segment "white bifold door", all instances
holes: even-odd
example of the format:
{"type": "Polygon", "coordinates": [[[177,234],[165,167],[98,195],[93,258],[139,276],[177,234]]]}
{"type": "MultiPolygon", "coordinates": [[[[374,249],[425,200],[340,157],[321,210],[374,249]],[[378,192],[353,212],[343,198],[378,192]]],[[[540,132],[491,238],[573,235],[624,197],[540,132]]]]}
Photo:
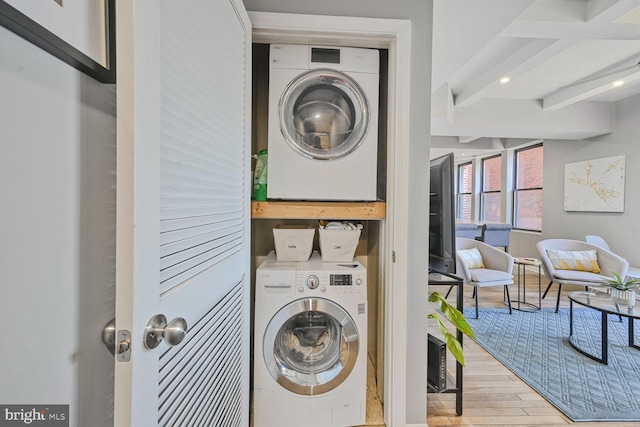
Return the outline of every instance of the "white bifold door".
{"type": "Polygon", "coordinates": [[[249,414],[250,258],[250,88],[251,26],[241,0],[130,0],[117,3],[117,208],[115,426],[247,426],[249,414]]]}

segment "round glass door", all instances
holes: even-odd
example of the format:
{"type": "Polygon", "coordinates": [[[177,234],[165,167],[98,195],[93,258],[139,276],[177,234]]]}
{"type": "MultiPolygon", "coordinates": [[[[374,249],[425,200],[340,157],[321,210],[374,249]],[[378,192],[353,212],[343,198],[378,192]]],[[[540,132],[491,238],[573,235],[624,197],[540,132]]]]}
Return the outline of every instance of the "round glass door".
{"type": "Polygon", "coordinates": [[[293,302],[282,308],[269,323],[265,332],[263,352],[266,364],[271,375],[277,382],[290,391],[304,395],[317,395],[333,389],[343,382],[353,370],[358,353],[359,342],[356,325],[346,311],[336,304],[328,300],[317,298],[310,298],[293,302]]]}
{"type": "Polygon", "coordinates": [[[295,151],[311,158],[325,160],[336,159],[347,155],[358,148],[366,134],[369,124],[369,106],[366,97],[357,82],[349,76],[334,70],[316,69],[301,74],[287,86],[281,97],[279,105],[279,120],[282,133],[285,139],[295,151]]]}

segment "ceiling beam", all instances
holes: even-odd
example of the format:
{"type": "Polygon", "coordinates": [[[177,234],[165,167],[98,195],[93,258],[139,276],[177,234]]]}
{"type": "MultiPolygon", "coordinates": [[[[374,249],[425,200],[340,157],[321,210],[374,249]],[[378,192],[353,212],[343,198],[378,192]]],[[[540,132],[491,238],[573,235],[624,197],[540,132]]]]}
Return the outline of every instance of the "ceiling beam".
{"type": "MultiPolygon", "coordinates": [[[[544,55],[546,51],[548,57],[552,56],[549,50],[557,40],[551,39],[536,39],[530,41],[510,55],[497,65],[480,76],[477,76],[473,83],[456,94],[454,99],[456,107],[464,107],[469,106],[481,99],[486,91],[491,87],[495,85],[499,85],[499,79],[504,76],[507,75],[513,79],[523,72],[528,71],[539,63],[540,59],[540,55],[544,55]]],[[[553,54],[557,53],[557,50],[553,49],[553,54]]]]}
{"type": "Polygon", "coordinates": [[[471,143],[472,142],[481,138],[480,136],[459,136],[458,139],[458,143],[463,144],[471,143]]]}
{"type": "Polygon", "coordinates": [[[454,88],[456,106],[467,107],[482,99],[488,91],[500,84],[498,80],[507,74],[512,80],[568,48],[583,37],[592,38],[598,33],[603,39],[634,40],[638,37],[635,26],[623,25],[615,26],[612,34],[611,22],[624,16],[639,7],[637,0],[591,0],[587,3],[573,2],[562,3],[558,2],[538,1],[519,18],[515,20],[501,32],[500,37],[533,38],[517,52],[510,52],[502,58],[494,58],[496,65],[477,76],[471,84],[456,91],[457,87],[454,88]],[[563,15],[563,20],[547,21],[551,15],[563,15]],[[563,14],[558,13],[558,6],[566,7],[563,14]],[[534,28],[539,32],[529,31],[534,28]],[[545,23],[551,26],[546,27],[545,23]]]}
{"type": "Polygon", "coordinates": [[[444,84],[436,90],[433,91],[431,101],[432,108],[431,113],[432,117],[444,117],[451,124],[453,124],[454,118],[454,113],[453,94],[449,85],[448,84],[444,84]]]}
{"type": "Polygon", "coordinates": [[[477,135],[482,137],[517,138],[586,139],[607,134],[615,131],[615,107],[612,103],[600,102],[584,102],[576,104],[554,111],[543,110],[538,100],[515,100],[485,99],[469,107],[460,108],[456,106],[455,117],[453,124],[444,117],[432,117],[431,126],[431,135],[442,136],[455,136],[457,141],[457,137],[461,135],[477,135]]]}
{"type": "Polygon", "coordinates": [[[624,84],[640,79],[640,66],[637,62],[637,58],[634,59],[635,64],[612,71],[601,73],[593,77],[563,88],[547,96],[542,99],[542,106],[543,110],[557,110],[588,99],[600,94],[617,88],[613,83],[620,80],[624,84]]]}

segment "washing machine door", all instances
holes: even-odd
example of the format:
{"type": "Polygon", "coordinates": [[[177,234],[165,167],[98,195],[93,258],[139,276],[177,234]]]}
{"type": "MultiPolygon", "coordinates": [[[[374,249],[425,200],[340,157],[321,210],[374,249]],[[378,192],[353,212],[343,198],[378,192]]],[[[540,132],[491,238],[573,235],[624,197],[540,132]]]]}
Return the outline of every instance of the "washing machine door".
{"type": "Polygon", "coordinates": [[[344,309],[334,302],[320,298],[308,298],[295,301],[282,308],[272,319],[266,329],[263,344],[263,354],[268,370],[273,378],[287,390],[302,395],[318,395],[336,388],[347,378],[353,369],[358,355],[359,339],[357,328],[352,318],[344,309]]]}
{"type": "Polygon", "coordinates": [[[368,101],[363,91],[356,81],[348,75],[335,70],[325,69],[316,69],[301,74],[289,83],[279,100],[279,120],[281,132],[288,143],[296,152],[313,159],[326,160],[336,159],[347,155],[357,149],[362,142],[368,130],[370,113],[368,101]]]}

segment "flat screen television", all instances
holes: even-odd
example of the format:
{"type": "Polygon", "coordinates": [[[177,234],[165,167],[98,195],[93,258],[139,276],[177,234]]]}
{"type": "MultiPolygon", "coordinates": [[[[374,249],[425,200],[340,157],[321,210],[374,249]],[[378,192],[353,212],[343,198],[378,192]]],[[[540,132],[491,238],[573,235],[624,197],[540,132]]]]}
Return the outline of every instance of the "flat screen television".
{"type": "Polygon", "coordinates": [[[456,267],[455,226],[454,164],[454,157],[453,152],[443,156],[430,160],[430,167],[429,242],[429,270],[442,273],[455,273],[456,267]]]}

